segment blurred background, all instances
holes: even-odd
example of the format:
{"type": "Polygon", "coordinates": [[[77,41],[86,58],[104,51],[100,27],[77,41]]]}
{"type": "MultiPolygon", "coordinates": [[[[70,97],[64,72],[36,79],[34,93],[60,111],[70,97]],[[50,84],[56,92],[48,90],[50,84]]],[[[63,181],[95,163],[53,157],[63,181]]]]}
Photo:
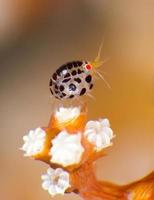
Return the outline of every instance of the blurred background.
{"type": "MultiPolygon", "coordinates": [[[[93,92],[94,100],[87,98],[89,110],[89,118],[93,118],[106,117],[110,119],[112,127],[116,135],[113,146],[107,150],[107,156],[101,159],[96,162],[96,172],[100,180],[108,180],[122,185],[140,178],[151,172],[154,168],[154,54],[154,1],[150,0],[136,0],[132,1],[126,0],[50,0],[0,0],[0,115],[0,138],[0,195],[2,200],[34,200],[51,199],[50,195],[41,188],[41,174],[45,172],[48,166],[43,163],[25,158],[19,150],[23,143],[22,138],[30,129],[47,125],[53,109],[53,102],[48,87],[48,82],[51,75],[57,67],[66,62],[77,59],[86,59],[91,60],[96,57],[99,45],[104,37],[104,46],[102,54],[103,59],[109,58],[101,69],[105,78],[111,86],[109,90],[102,80],[97,80],[93,92]]],[[[53,198],[59,200],[69,199],[72,200],[80,200],[78,196],[72,194],[53,198]]]]}

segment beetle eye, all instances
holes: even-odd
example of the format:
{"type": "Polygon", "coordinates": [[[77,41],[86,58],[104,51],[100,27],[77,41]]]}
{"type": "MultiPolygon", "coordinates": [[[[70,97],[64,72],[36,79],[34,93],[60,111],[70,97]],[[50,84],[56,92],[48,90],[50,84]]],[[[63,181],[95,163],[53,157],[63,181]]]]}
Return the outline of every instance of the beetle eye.
{"type": "Polygon", "coordinates": [[[87,70],[91,70],[92,68],[93,67],[89,64],[87,64],[86,67],[87,70]]]}

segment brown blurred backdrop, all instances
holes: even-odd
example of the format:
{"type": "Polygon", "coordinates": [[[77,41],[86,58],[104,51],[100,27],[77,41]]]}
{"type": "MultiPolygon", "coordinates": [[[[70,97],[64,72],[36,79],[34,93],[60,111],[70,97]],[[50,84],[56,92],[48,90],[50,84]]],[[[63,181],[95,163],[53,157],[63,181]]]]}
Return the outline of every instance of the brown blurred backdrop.
{"type": "MultiPolygon", "coordinates": [[[[22,137],[30,129],[40,126],[47,125],[53,108],[48,87],[48,81],[53,71],[60,65],[67,61],[81,58],[90,60],[95,57],[102,38],[104,38],[103,58],[109,58],[107,63],[101,68],[107,81],[111,84],[111,89],[107,88],[102,80],[96,81],[93,93],[95,100],[87,98],[89,109],[89,118],[109,117],[112,127],[116,135],[113,146],[106,151],[108,155],[96,162],[96,172],[100,179],[116,182],[120,184],[124,184],[142,177],[154,169],[154,54],[154,1],[150,0],[136,0],[132,1],[124,0],[67,0],[62,1],[58,0],[0,0],[0,106],[0,120],[1,124],[0,129],[0,199],[5,200],[32,200],[51,199],[50,195],[41,188],[41,184],[40,175],[45,172],[48,166],[42,163],[25,158],[19,148],[22,144],[22,137]]],[[[80,198],[72,194],[53,198],[59,200],[65,199],[78,200],[80,198]]]]}

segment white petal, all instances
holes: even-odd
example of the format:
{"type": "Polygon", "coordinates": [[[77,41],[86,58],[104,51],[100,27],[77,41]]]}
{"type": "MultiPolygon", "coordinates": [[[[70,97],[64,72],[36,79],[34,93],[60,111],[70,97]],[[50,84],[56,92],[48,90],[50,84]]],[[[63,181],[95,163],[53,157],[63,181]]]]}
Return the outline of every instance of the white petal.
{"type": "Polygon", "coordinates": [[[96,142],[96,146],[99,148],[101,148],[102,144],[102,140],[101,135],[97,135],[96,142]]]}
{"type": "Polygon", "coordinates": [[[42,133],[42,129],[39,127],[37,128],[36,128],[35,132],[38,133],[42,133]]]}
{"type": "Polygon", "coordinates": [[[61,173],[63,173],[63,169],[61,168],[57,168],[55,171],[55,175],[58,176],[60,176],[61,173]]]}
{"type": "Polygon", "coordinates": [[[111,138],[113,138],[113,132],[111,128],[105,127],[101,130],[104,132],[111,138]]]}
{"type": "Polygon", "coordinates": [[[107,146],[110,145],[111,141],[110,143],[110,139],[108,135],[104,134],[102,134],[102,140],[103,146],[107,146]]]}
{"type": "Polygon", "coordinates": [[[22,150],[26,151],[29,145],[26,143],[22,146],[22,150]]]}
{"type": "Polygon", "coordinates": [[[65,192],[65,188],[61,187],[57,185],[55,186],[57,194],[64,194],[65,192]]]}
{"type": "Polygon", "coordinates": [[[28,140],[28,136],[26,134],[24,137],[23,135],[23,140],[26,141],[28,140]]]}
{"type": "Polygon", "coordinates": [[[29,135],[31,137],[33,137],[34,133],[34,131],[30,130],[29,135]]]}
{"type": "Polygon", "coordinates": [[[101,121],[102,126],[106,127],[110,127],[110,123],[108,119],[100,119],[100,123],[101,121]]]}
{"type": "Polygon", "coordinates": [[[59,187],[64,188],[68,188],[69,184],[69,180],[67,180],[59,179],[57,184],[58,186],[59,187]]]}
{"type": "Polygon", "coordinates": [[[64,172],[60,174],[60,180],[68,181],[69,179],[69,174],[65,172],[64,172]]]}
{"type": "Polygon", "coordinates": [[[49,181],[44,181],[42,184],[42,186],[44,190],[48,190],[51,184],[52,183],[48,180],[49,181]]]}
{"type": "Polygon", "coordinates": [[[92,132],[90,135],[89,133],[88,140],[95,144],[96,143],[97,135],[96,134],[92,132]]]}
{"type": "Polygon", "coordinates": [[[55,172],[55,170],[51,168],[48,168],[47,172],[51,177],[55,172]]]}
{"type": "Polygon", "coordinates": [[[42,180],[49,180],[49,175],[47,174],[43,174],[41,177],[42,180]]]}
{"type": "Polygon", "coordinates": [[[94,135],[96,131],[93,129],[86,129],[84,133],[85,136],[88,136],[94,133],[94,135]]]}
{"type": "Polygon", "coordinates": [[[55,196],[57,193],[56,187],[54,185],[50,185],[49,189],[48,190],[49,194],[53,196],[55,196]]]}
{"type": "Polygon", "coordinates": [[[86,128],[90,129],[88,128],[94,128],[95,126],[95,121],[88,121],[86,125],[86,128]]]}

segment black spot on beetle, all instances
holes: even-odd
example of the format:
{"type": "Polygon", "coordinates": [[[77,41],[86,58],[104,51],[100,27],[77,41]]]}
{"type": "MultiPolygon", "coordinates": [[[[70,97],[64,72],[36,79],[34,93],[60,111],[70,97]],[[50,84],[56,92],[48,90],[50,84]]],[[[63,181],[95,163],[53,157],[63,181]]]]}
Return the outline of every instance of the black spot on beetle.
{"type": "Polygon", "coordinates": [[[71,91],[75,91],[76,89],[76,87],[73,83],[69,85],[69,90],[71,91]]]}
{"type": "Polygon", "coordinates": [[[73,98],[74,96],[75,95],[70,95],[69,98],[73,98]]]}
{"type": "Polygon", "coordinates": [[[90,75],[88,75],[85,79],[87,83],[90,83],[92,79],[92,76],[90,75]]]}
{"type": "Polygon", "coordinates": [[[71,62],[67,63],[67,65],[68,69],[72,69],[73,66],[71,62]]]}
{"type": "Polygon", "coordinates": [[[53,96],[53,92],[51,88],[50,87],[50,91],[53,96]]]}
{"type": "Polygon", "coordinates": [[[52,76],[55,81],[57,78],[57,74],[55,72],[52,76]]]}
{"type": "Polygon", "coordinates": [[[65,64],[63,64],[59,69],[62,71],[67,69],[67,65],[65,64]]]}
{"type": "Polygon", "coordinates": [[[83,88],[80,93],[80,96],[84,95],[86,92],[86,88],[83,88]]]}
{"type": "Polygon", "coordinates": [[[64,96],[66,96],[66,94],[64,93],[61,94],[64,96]]]}
{"type": "Polygon", "coordinates": [[[61,82],[65,83],[71,80],[71,78],[66,78],[68,79],[65,79],[61,82]]]}
{"type": "Polygon", "coordinates": [[[52,86],[53,82],[51,78],[50,81],[49,86],[52,86]]]}
{"type": "Polygon", "coordinates": [[[78,63],[75,61],[74,60],[73,65],[74,67],[78,67],[78,63]]]}
{"type": "Polygon", "coordinates": [[[56,70],[56,72],[59,76],[61,74],[62,70],[60,68],[56,70]]]}
{"type": "Polygon", "coordinates": [[[84,63],[81,61],[79,61],[77,62],[78,66],[80,66],[84,63]]]}
{"type": "Polygon", "coordinates": [[[55,93],[58,94],[60,92],[56,90],[55,89],[55,93]]]}
{"type": "Polygon", "coordinates": [[[71,74],[74,76],[78,73],[74,70],[74,72],[73,70],[71,74]]]}
{"type": "Polygon", "coordinates": [[[60,85],[59,89],[61,90],[59,91],[63,91],[65,89],[63,85],[60,85]]]}
{"type": "Polygon", "coordinates": [[[58,89],[58,87],[56,83],[55,85],[55,89],[58,89]]]}
{"type": "Polygon", "coordinates": [[[74,78],[74,81],[78,82],[76,83],[81,83],[81,79],[79,78],[74,78]]]}
{"type": "Polygon", "coordinates": [[[78,70],[78,74],[84,73],[83,72],[83,71],[79,69],[78,70]]]}

